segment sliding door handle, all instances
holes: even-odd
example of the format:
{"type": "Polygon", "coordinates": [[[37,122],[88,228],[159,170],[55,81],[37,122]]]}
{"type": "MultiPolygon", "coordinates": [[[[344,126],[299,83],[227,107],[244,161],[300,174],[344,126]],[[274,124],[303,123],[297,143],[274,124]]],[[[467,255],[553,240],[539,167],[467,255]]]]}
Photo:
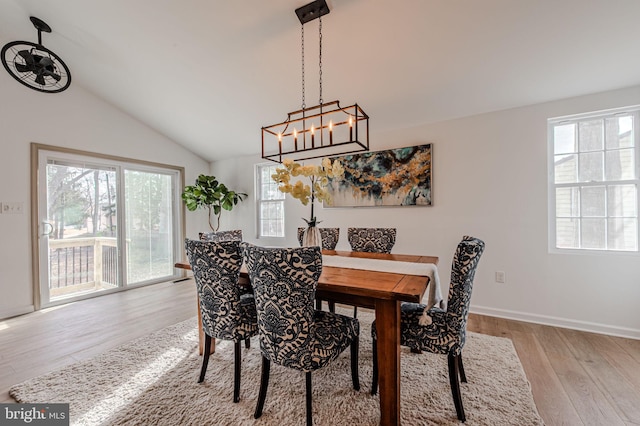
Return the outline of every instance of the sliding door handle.
{"type": "Polygon", "coordinates": [[[54,229],[53,225],[51,223],[44,221],[42,223],[42,228],[43,232],[42,235],[45,236],[50,236],[52,233],[54,229]],[[48,226],[50,230],[46,231],[46,230],[48,226]]]}

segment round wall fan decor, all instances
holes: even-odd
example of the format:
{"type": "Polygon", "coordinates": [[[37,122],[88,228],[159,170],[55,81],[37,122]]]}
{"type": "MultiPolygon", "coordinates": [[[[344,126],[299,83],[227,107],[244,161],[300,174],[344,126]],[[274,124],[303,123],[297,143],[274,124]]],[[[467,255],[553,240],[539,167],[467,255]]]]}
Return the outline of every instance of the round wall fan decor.
{"type": "Polygon", "coordinates": [[[15,80],[32,89],[47,93],[58,93],[68,88],[71,82],[71,74],[66,64],[53,52],[42,45],[41,36],[42,31],[51,33],[51,27],[37,17],[29,17],[38,32],[38,44],[26,41],[16,41],[8,43],[1,49],[0,58],[4,67],[15,80]]]}

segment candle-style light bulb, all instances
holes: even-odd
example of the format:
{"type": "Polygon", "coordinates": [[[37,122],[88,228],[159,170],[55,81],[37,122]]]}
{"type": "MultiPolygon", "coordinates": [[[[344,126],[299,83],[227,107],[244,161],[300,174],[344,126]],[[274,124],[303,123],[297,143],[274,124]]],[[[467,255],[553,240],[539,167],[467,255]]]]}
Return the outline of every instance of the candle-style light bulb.
{"type": "Polygon", "coordinates": [[[314,140],[315,134],[315,129],[313,125],[312,125],[310,130],[311,132],[311,142],[312,148],[315,147],[314,140]]]}
{"type": "Polygon", "coordinates": [[[282,153],[282,133],[280,132],[279,131],[278,135],[279,151],[280,156],[282,153]]]}
{"type": "Polygon", "coordinates": [[[329,126],[329,133],[330,145],[334,144],[333,143],[333,141],[332,128],[333,128],[332,121],[330,121],[329,126]]]}
{"type": "Polygon", "coordinates": [[[353,119],[351,115],[349,117],[349,133],[350,137],[349,140],[352,141],[353,139],[353,119]]]}
{"type": "Polygon", "coordinates": [[[296,152],[298,149],[297,131],[298,130],[294,128],[293,132],[294,138],[294,148],[296,152]]]}

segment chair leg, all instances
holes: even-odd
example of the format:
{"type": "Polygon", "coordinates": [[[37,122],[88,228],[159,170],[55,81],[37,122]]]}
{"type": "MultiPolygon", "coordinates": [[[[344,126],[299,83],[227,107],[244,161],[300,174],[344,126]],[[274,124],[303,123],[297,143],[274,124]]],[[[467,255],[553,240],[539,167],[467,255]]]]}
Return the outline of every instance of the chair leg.
{"type": "Polygon", "coordinates": [[[262,357],[262,365],[261,380],[257,404],[256,409],[254,414],[254,418],[259,418],[262,414],[263,409],[266,397],[266,394],[269,382],[270,360],[263,356],[262,357]]]}
{"type": "Polygon", "coordinates": [[[210,355],[211,350],[211,346],[212,340],[211,336],[205,334],[205,342],[203,354],[203,362],[200,375],[198,382],[199,383],[203,382],[206,372],[210,355]]]}
{"type": "Polygon", "coordinates": [[[241,341],[239,340],[235,342],[234,349],[235,362],[234,363],[234,387],[233,402],[235,403],[239,402],[240,383],[241,375],[241,341]]]}
{"type": "Polygon", "coordinates": [[[319,311],[322,310],[322,300],[320,299],[316,299],[316,305],[315,309],[319,311]]]}
{"type": "Polygon", "coordinates": [[[377,393],[378,383],[378,364],[377,343],[377,339],[373,339],[372,349],[373,361],[372,382],[371,395],[375,395],[377,393]]]}
{"type": "Polygon", "coordinates": [[[460,378],[461,382],[462,382],[466,383],[467,381],[466,375],[464,370],[462,358],[461,354],[457,356],[458,360],[458,365],[460,378]]]}
{"type": "Polygon", "coordinates": [[[352,342],[350,346],[351,352],[351,369],[353,386],[354,390],[358,391],[360,390],[359,375],[358,361],[359,347],[359,336],[356,336],[352,342]]]}
{"type": "Polygon", "coordinates": [[[245,347],[246,349],[250,349],[250,338],[246,338],[248,339],[245,339],[245,347]]]}
{"type": "Polygon", "coordinates": [[[328,301],[329,312],[334,313],[335,313],[335,302],[333,301],[328,301]]]}
{"type": "Polygon", "coordinates": [[[307,426],[313,426],[312,405],[312,385],[311,372],[306,372],[306,406],[307,416],[306,414],[307,422],[307,426]]]}
{"type": "Polygon", "coordinates": [[[459,375],[459,367],[458,356],[457,356],[449,352],[448,357],[449,376],[452,394],[457,415],[458,419],[462,422],[465,422],[466,418],[465,416],[461,398],[460,387],[458,379],[459,375]]]}

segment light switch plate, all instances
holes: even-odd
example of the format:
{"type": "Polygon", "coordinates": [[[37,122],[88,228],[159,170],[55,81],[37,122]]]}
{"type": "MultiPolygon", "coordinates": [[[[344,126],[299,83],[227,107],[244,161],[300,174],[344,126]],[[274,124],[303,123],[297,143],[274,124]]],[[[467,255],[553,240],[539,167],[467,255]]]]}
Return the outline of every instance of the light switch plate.
{"type": "Polygon", "coordinates": [[[24,203],[22,202],[2,202],[1,207],[2,213],[5,214],[23,214],[24,210],[24,203]]]}

